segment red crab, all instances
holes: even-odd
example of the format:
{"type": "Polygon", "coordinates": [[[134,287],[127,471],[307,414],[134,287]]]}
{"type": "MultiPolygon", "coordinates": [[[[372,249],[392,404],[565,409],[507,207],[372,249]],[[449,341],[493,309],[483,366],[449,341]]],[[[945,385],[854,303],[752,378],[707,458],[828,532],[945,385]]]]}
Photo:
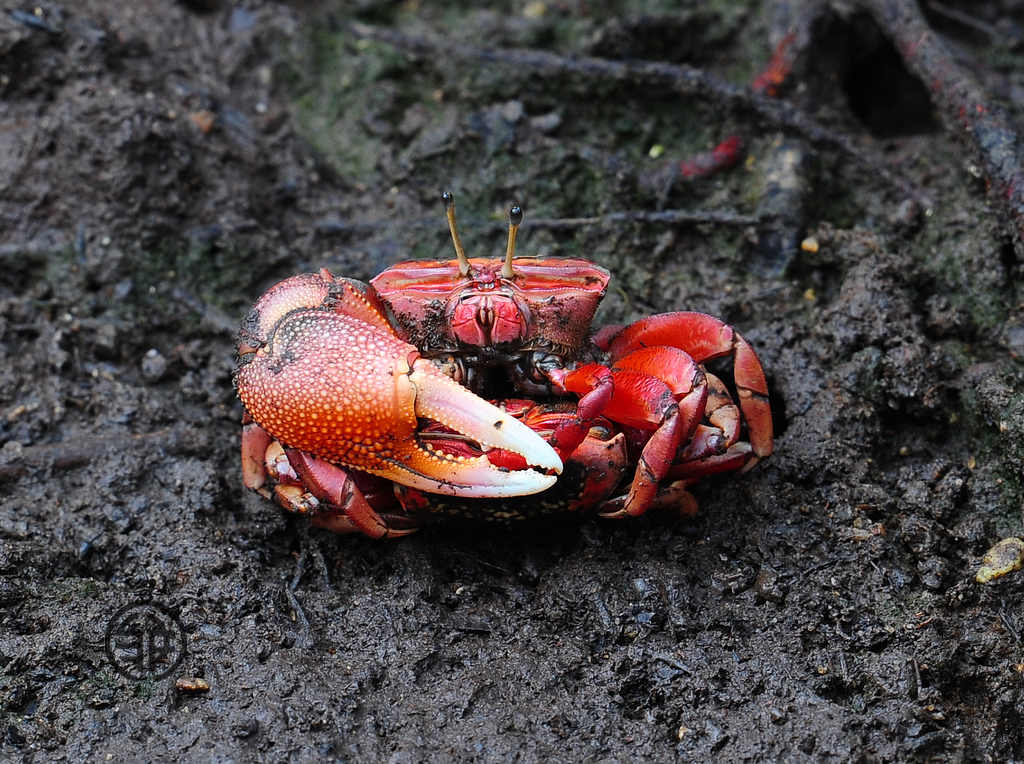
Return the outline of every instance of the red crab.
{"type": "Polygon", "coordinates": [[[274,286],[260,298],[240,328],[235,384],[246,411],[242,438],[243,482],[292,511],[312,513],[314,523],[340,532],[360,531],[375,538],[412,533],[430,512],[497,518],[524,516],[557,509],[596,509],[605,517],[636,516],[656,504],[674,504],[691,513],[697,504],[686,488],[706,474],[747,469],[772,452],[772,422],[764,373],[752,348],[736,331],[715,317],[690,311],[655,315],[624,327],[604,327],[592,333],[591,320],[611,278],[606,270],[583,259],[513,258],[522,210],[513,206],[504,259],[467,259],[456,230],[452,195],[443,195],[457,259],[448,261],[406,261],[387,269],[366,284],[322,271],[293,277],[274,286]],[[732,355],[734,392],[701,365],[712,359],[732,355]],[[609,499],[628,468],[634,474],[625,494],[609,499]],[[496,406],[480,394],[504,400],[496,406]]]}

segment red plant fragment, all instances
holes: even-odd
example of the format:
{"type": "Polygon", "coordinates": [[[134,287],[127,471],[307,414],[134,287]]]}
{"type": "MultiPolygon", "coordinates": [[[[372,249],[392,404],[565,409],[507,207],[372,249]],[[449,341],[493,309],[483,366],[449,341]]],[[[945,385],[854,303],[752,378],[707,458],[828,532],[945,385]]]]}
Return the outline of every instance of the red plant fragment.
{"type": "Polygon", "coordinates": [[[751,89],[756,93],[772,97],[778,96],[780,88],[790,73],[794,62],[792,45],[796,37],[796,31],[790,31],[777,45],[769,62],[765,69],[755,77],[751,84],[751,89]]]}
{"type": "Polygon", "coordinates": [[[680,162],[680,174],[687,179],[700,178],[733,166],[739,161],[743,148],[742,139],[737,135],[733,135],[724,140],[709,152],[702,152],[680,162]]]}

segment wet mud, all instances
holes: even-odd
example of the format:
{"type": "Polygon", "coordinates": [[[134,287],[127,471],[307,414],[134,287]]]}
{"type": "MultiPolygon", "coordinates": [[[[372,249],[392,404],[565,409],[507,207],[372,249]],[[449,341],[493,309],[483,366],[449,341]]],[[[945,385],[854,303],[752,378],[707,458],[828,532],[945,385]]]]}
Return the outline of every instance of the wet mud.
{"type": "MultiPolygon", "coordinates": [[[[1023,572],[975,580],[987,549],[1022,532],[1024,436],[1024,283],[1011,215],[966,136],[951,126],[870,7],[784,3],[521,3],[472,12],[455,3],[82,2],[23,4],[0,14],[0,758],[18,759],[519,760],[1007,760],[1021,757],[1023,572]],[[701,512],[689,519],[661,512],[627,523],[589,518],[491,527],[439,524],[392,544],[313,531],[240,485],[240,407],[231,384],[234,334],[256,298],[279,278],[320,268],[365,281],[397,260],[450,253],[440,192],[458,197],[461,233],[471,256],[503,254],[507,205],[522,203],[521,253],[591,258],[614,274],[596,324],[630,321],[663,310],[702,310],[730,321],[757,350],[768,376],[777,433],[775,454],[746,475],[707,479],[694,488],[701,512]],[[164,606],[185,633],[181,660],[165,678],[134,678],[122,669],[133,654],[110,624],[131,603],[164,606]],[[684,178],[678,167],[736,134],[743,148],[714,172],[684,178]],[[748,89],[792,31],[776,97],[748,89]]],[[[1019,125],[1024,89],[1020,7],[997,2],[933,4],[926,21],[962,69],[1019,125]]]]}

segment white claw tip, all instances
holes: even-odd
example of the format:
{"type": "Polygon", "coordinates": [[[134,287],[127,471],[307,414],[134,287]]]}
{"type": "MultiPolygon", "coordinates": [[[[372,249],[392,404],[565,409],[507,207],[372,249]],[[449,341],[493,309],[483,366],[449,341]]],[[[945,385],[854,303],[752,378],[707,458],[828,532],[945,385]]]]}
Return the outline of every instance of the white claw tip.
{"type": "Polygon", "coordinates": [[[529,465],[560,474],[563,468],[561,459],[551,446],[529,427],[445,376],[426,360],[418,359],[415,363],[410,378],[416,388],[415,408],[416,414],[439,422],[475,440],[484,448],[501,448],[521,455],[529,465]]]}
{"type": "Polygon", "coordinates": [[[546,470],[551,470],[560,475],[564,467],[562,461],[554,449],[531,429],[515,418],[505,415],[494,421],[493,425],[496,435],[493,441],[486,444],[518,453],[531,465],[546,470]]]}

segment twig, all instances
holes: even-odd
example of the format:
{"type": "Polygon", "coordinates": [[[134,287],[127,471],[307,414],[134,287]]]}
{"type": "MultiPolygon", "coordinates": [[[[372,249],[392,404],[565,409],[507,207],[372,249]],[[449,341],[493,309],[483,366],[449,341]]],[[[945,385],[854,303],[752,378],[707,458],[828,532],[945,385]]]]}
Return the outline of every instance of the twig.
{"type": "Polygon", "coordinates": [[[312,631],[309,621],[295,593],[299,586],[304,572],[311,542],[308,532],[308,523],[302,518],[303,531],[300,535],[300,542],[301,550],[296,562],[291,581],[285,588],[285,595],[299,625],[299,630],[295,637],[295,644],[301,649],[306,649],[312,646],[313,642],[312,631]]]}
{"type": "Polygon", "coordinates": [[[429,56],[453,56],[459,59],[479,59],[486,62],[501,63],[543,75],[577,75],[589,80],[598,79],[605,83],[612,82],[666,86],[684,95],[705,97],[718,103],[729,103],[743,107],[752,98],[749,92],[698,68],[643,60],[617,61],[585,56],[566,57],[554,53],[530,49],[480,48],[469,46],[452,46],[441,41],[407,35],[390,29],[355,22],[350,26],[357,37],[383,42],[412,53],[429,56]]]}
{"type": "MultiPolygon", "coordinates": [[[[763,214],[744,214],[729,210],[693,210],[671,209],[658,211],[642,210],[628,210],[584,217],[558,218],[527,217],[523,233],[528,233],[529,229],[564,230],[592,226],[634,222],[663,225],[687,225],[710,224],[729,226],[743,226],[758,225],[772,218],[763,214]]],[[[395,220],[385,220],[358,224],[333,221],[324,221],[316,225],[319,234],[369,234],[395,226],[395,220]]],[[[425,218],[421,220],[403,221],[401,225],[407,228],[440,228],[436,218],[425,218]]],[[[490,223],[472,226],[474,231],[479,232],[486,226],[490,231],[507,232],[507,223],[490,223]]],[[[198,312],[202,312],[198,306],[189,306],[198,312]]]]}
{"type": "Polygon", "coordinates": [[[1024,153],[1008,112],[996,103],[971,74],[957,63],[945,43],[928,25],[916,3],[903,0],[862,0],[886,35],[890,37],[908,67],[930,90],[933,101],[948,129],[955,134],[967,134],[972,149],[978,156],[993,194],[1002,204],[1008,216],[1008,223],[1018,256],[1024,258],[1024,153]]]}
{"type": "Polygon", "coordinates": [[[923,205],[927,204],[924,194],[906,180],[891,172],[884,161],[861,148],[851,137],[820,124],[792,104],[755,92],[749,88],[733,84],[695,67],[642,60],[619,61],[583,56],[568,57],[549,52],[525,49],[479,48],[406,35],[389,29],[354,22],[350,28],[357,37],[383,42],[410,53],[436,58],[453,57],[463,60],[477,60],[487,63],[501,63],[513,69],[527,70],[543,76],[573,76],[600,82],[605,87],[612,83],[659,88],[707,100],[717,105],[753,113],[767,123],[799,134],[816,146],[834,148],[870,169],[873,173],[923,205]]]}
{"type": "Polygon", "coordinates": [[[961,11],[935,0],[930,0],[927,5],[931,11],[975,31],[985,34],[990,40],[998,37],[998,33],[994,26],[985,22],[977,16],[972,14],[961,11]]]}
{"type": "Polygon", "coordinates": [[[717,211],[703,210],[676,210],[642,211],[615,212],[597,216],[570,218],[536,218],[528,221],[531,227],[553,230],[570,229],[596,225],[630,222],[637,222],[667,225],[679,225],[708,223],[721,225],[742,226],[756,225],[765,222],[765,216],[757,215],[748,215],[726,210],[717,211]]]}
{"type": "Polygon", "coordinates": [[[1012,620],[1006,608],[1005,601],[1001,601],[1001,607],[999,613],[1000,619],[1006,629],[1018,644],[1021,642],[1021,634],[1020,632],[1012,620]]]}
{"type": "Polygon", "coordinates": [[[306,517],[297,518],[300,547],[300,553],[296,561],[291,581],[285,588],[285,595],[294,613],[299,626],[299,631],[295,638],[295,645],[302,649],[306,649],[312,646],[314,642],[314,638],[311,626],[307,617],[296,594],[305,573],[307,562],[312,557],[323,579],[324,588],[330,589],[329,573],[322,554],[315,540],[310,533],[310,523],[306,517]]]}

